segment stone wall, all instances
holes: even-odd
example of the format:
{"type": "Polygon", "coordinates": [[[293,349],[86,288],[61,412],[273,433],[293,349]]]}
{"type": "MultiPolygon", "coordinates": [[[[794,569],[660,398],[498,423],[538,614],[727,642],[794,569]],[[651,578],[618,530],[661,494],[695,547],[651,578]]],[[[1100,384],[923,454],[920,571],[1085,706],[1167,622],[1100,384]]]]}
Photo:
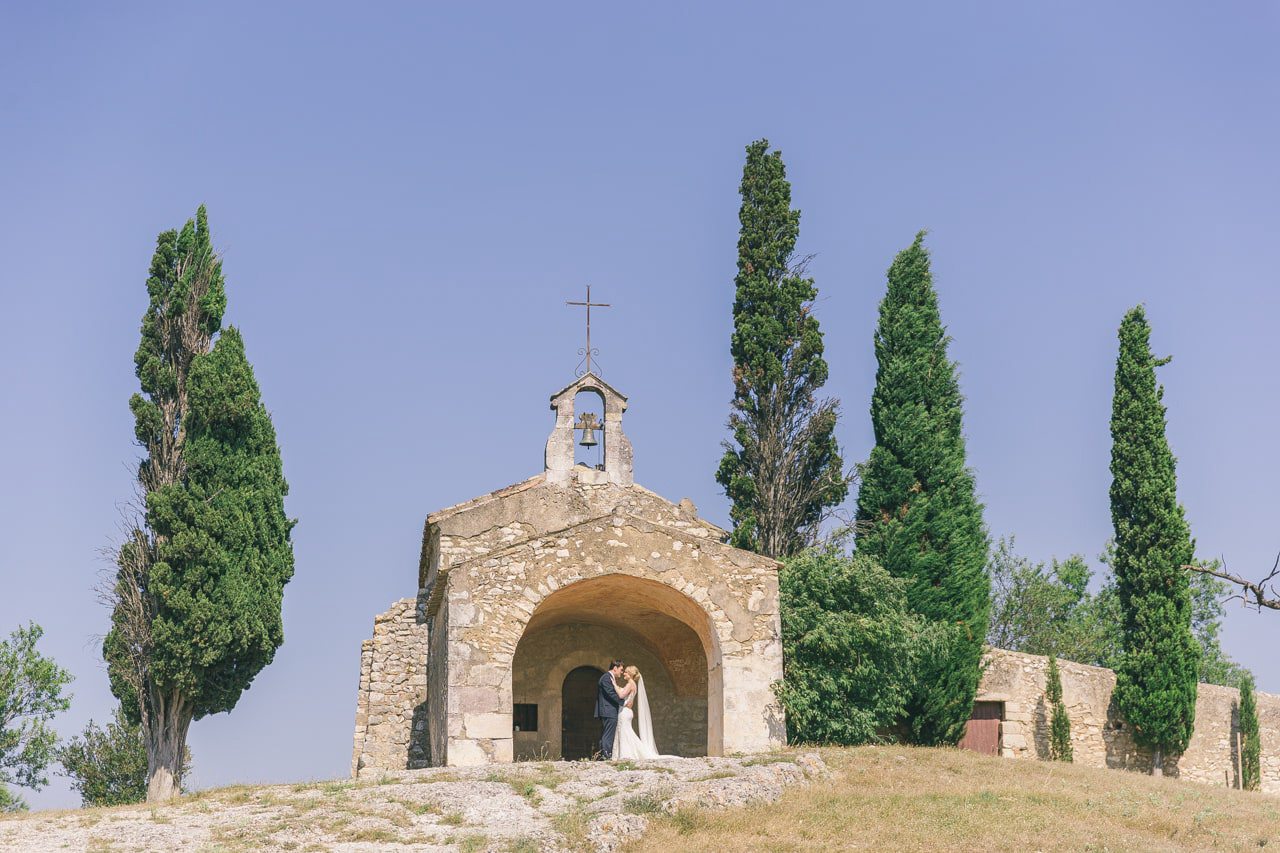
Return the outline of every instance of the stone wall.
{"type": "MultiPolygon", "coordinates": [[[[1149,772],[1151,765],[1151,751],[1137,747],[1128,724],[1121,718],[1111,697],[1116,682],[1114,671],[1059,660],[1064,705],[1070,718],[1074,763],[1149,772]]],[[[980,684],[977,700],[1002,702],[1004,706],[1000,748],[1003,756],[1017,758],[1047,758],[1049,749],[1049,708],[1044,698],[1048,658],[991,648],[987,656],[988,666],[980,684]]],[[[1166,757],[1164,768],[1165,775],[1230,787],[1238,786],[1238,690],[1202,683],[1198,689],[1194,735],[1182,756],[1166,757]]],[[[1280,696],[1256,693],[1262,748],[1261,773],[1263,792],[1280,792],[1280,696]]]]}
{"type": "Polygon", "coordinates": [[[430,765],[430,748],[426,741],[427,731],[427,660],[428,628],[422,613],[425,602],[411,598],[398,601],[386,612],[375,617],[374,636],[362,643],[360,680],[354,738],[353,777],[365,766],[391,769],[426,767],[430,765]]]}

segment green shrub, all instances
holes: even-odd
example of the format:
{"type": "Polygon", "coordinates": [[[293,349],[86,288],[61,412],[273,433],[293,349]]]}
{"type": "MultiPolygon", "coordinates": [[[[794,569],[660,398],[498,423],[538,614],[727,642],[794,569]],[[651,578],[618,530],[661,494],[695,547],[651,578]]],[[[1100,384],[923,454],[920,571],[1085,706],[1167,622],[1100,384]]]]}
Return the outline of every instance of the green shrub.
{"type": "Polygon", "coordinates": [[[833,544],[806,551],[785,562],[780,572],[781,615],[784,653],[784,679],[773,687],[785,710],[789,742],[854,745],[872,741],[903,712],[920,655],[928,647],[936,630],[908,612],[904,590],[906,582],[888,575],[871,557],[843,555],[833,544]]]}

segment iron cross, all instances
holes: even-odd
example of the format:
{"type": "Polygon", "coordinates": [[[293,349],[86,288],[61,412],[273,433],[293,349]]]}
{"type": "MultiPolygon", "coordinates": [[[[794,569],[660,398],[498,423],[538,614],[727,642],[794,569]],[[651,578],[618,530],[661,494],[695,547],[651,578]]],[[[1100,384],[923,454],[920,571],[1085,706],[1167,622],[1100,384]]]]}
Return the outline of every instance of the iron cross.
{"type": "Polygon", "coordinates": [[[592,303],[590,293],[590,284],[586,288],[587,294],[585,302],[566,302],[567,305],[578,306],[585,306],[586,310],[586,347],[585,351],[586,359],[586,372],[591,373],[591,358],[593,351],[591,347],[591,338],[590,311],[591,307],[611,307],[610,303],[592,303]]]}

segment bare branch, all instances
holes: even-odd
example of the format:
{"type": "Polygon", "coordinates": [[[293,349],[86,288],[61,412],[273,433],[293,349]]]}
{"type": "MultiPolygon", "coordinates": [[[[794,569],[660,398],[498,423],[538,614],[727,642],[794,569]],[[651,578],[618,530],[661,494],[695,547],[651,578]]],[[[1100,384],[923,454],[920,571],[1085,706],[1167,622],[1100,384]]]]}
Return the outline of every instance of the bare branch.
{"type": "Polygon", "coordinates": [[[115,671],[137,694],[144,732],[149,730],[152,722],[148,703],[144,701],[149,681],[154,645],[151,628],[157,606],[148,590],[150,569],[154,559],[154,545],[145,531],[145,497],[140,484],[135,484],[136,493],[133,499],[120,507],[120,543],[102,548],[102,557],[114,567],[103,570],[95,590],[99,602],[111,610],[113,628],[119,642],[118,649],[123,655],[115,671]]]}
{"type": "Polygon", "coordinates": [[[1275,564],[1269,574],[1256,583],[1249,581],[1223,570],[1222,571],[1202,566],[1184,565],[1181,569],[1214,576],[1238,586],[1241,590],[1233,595],[1229,596],[1227,600],[1237,600],[1260,611],[1264,608],[1280,610],[1280,590],[1277,586],[1276,579],[1280,574],[1280,554],[1278,554],[1275,564]]]}

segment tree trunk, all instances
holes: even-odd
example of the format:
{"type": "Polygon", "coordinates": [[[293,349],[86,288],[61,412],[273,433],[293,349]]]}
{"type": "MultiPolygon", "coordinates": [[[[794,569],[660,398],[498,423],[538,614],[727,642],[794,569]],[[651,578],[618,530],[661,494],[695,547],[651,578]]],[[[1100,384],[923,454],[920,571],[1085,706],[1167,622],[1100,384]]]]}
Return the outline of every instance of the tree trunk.
{"type": "Polygon", "coordinates": [[[1162,749],[1159,746],[1153,747],[1151,776],[1163,776],[1163,756],[1162,749]]]}
{"type": "Polygon", "coordinates": [[[185,742],[192,716],[188,704],[178,695],[157,696],[153,694],[154,704],[150,718],[150,725],[145,727],[145,732],[148,761],[148,779],[147,802],[161,802],[176,798],[180,792],[180,771],[185,742]]]}

